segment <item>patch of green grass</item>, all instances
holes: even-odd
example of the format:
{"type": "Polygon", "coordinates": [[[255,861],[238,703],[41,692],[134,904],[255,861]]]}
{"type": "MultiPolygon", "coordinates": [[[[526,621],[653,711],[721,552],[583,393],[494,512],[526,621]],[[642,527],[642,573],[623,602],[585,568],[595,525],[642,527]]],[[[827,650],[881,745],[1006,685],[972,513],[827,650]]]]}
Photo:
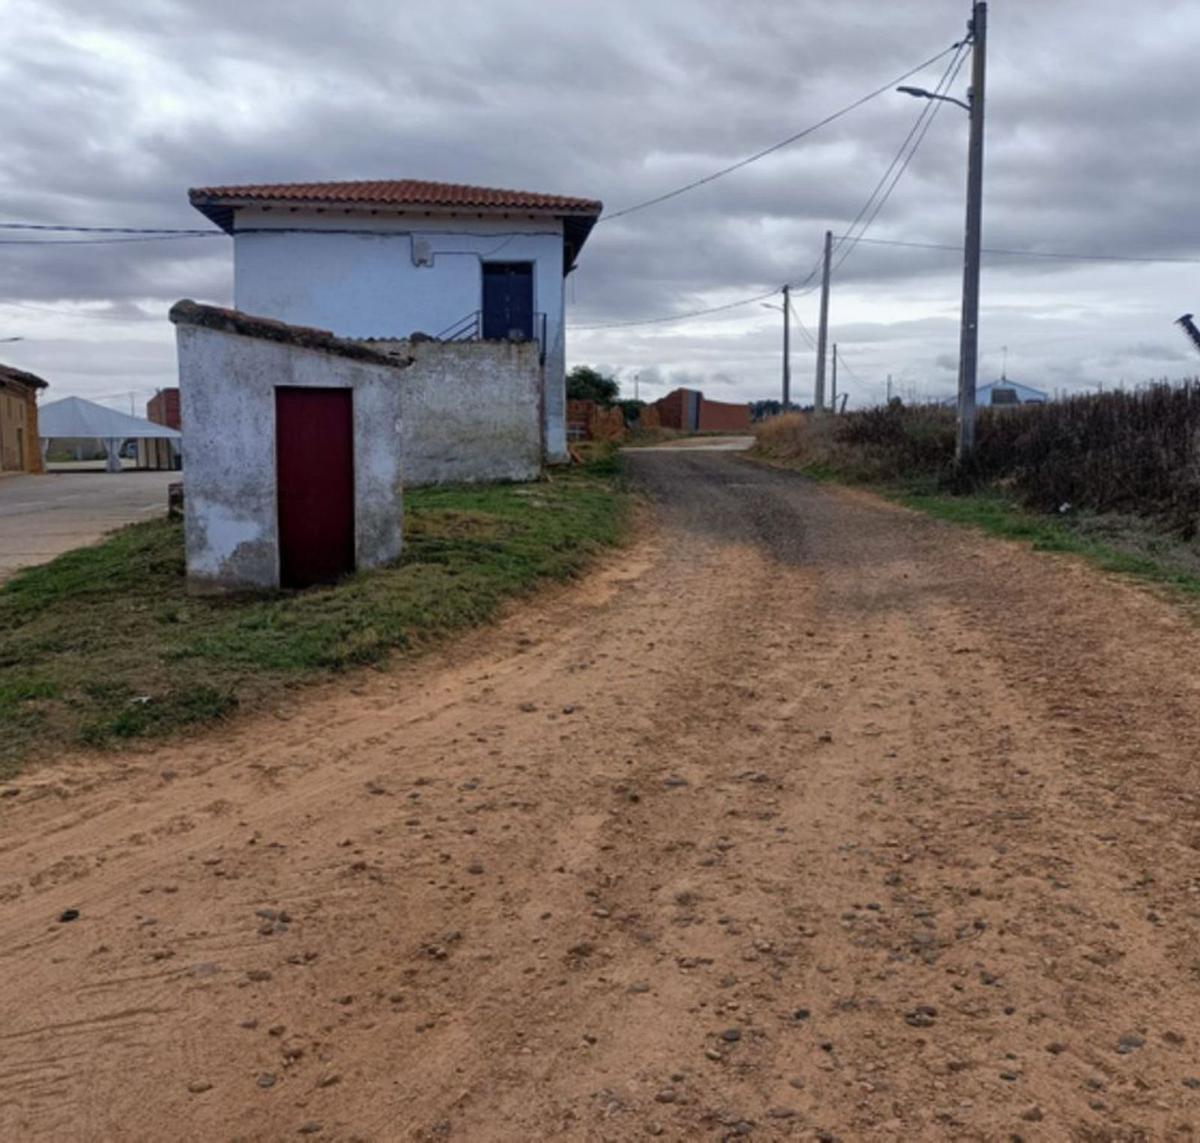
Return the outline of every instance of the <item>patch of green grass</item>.
{"type": "Polygon", "coordinates": [[[1084,559],[1103,570],[1174,589],[1188,598],[1200,596],[1200,546],[1171,537],[1146,519],[1091,513],[1070,513],[1056,517],[1031,511],[995,490],[955,496],[938,490],[936,480],[927,476],[899,484],[855,479],[829,465],[766,457],[752,454],[753,462],[794,471],[817,481],[866,488],[940,520],[976,528],[995,536],[1029,543],[1033,550],[1070,554],[1084,559]]]}
{"type": "Polygon", "coordinates": [[[1200,573],[1189,565],[1185,545],[1171,545],[1164,536],[1152,537],[1146,528],[1129,527],[1101,541],[1088,534],[1088,518],[1054,517],[1037,514],[996,495],[953,496],[889,489],[891,495],[908,506],[940,519],[977,528],[993,535],[1029,543],[1034,550],[1070,554],[1082,557],[1104,570],[1168,586],[1192,596],[1200,594],[1200,573]]]}
{"type": "Polygon", "coordinates": [[[538,484],[473,486],[413,490],[405,496],[405,548],[397,565],[360,573],[330,588],[217,598],[186,594],[182,527],[161,519],[126,527],[97,546],[72,551],[48,564],[21,573],[0,589],[0,778],[13,775],[25,760],[80,744],[103,747],[141,736],[165,735],[268,701],[291,687],[338,671],[380,662],[395,651],[414,651],[456,630],[490,620],[502,603],[546,581],[576,576],[598,551],[620,541],[628,514],[615,451],[606,450],[580,469],[561,470],[538,484]]]}

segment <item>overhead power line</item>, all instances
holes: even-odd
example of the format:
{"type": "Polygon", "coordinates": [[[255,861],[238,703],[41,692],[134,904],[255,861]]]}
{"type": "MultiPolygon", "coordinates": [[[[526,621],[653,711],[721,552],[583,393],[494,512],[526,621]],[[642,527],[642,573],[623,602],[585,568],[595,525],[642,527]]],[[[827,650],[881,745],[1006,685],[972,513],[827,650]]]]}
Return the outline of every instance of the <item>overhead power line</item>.
{"type": "Polygon", "coordinates": [[[0,230],[15,231],[45,231],[63,233],[130,235],[192,236],[222,237],[224,232],[202,228],[136,227],[81,226],[20,222],[0,223],[0,230]]]}
{"type": "Polygon", "coordinates": [[[766,292],[727,303],[674,315],[668,315],[645,319],[638,319],[608,323],[574,326],[575,331],[599,330],[668,323],[721,312],[764,300],[777,294],[779,290],[773,289],[766,292]]]}
{"type": "MultiPolygon", "coordinates": [[[[842,254],[834,268],[836,273],[853,253],[892,195],[922,144],[943,104],[942,100],[929,100],[922,109],[888,169],[876,187],[866,205],[849,228],[849,233],[853,234],[855,225],[861,221],[862,225],[857,235],[850,239],[848,248],[842,254]],[[871,208],[871,201],[877,198],[875,205],[871,208]]],[[[961,45],[935,89],[935,94],[940,95],[951,88],[968,56],[966,45],[961,45]]],[[[838,240],[840,248],[844,240],[838,240]]]]}
{"type": "MultiPolygon", "coordinates": [[[[895,170],[902,162],[910,144],[919,131],[930,112],[936,105],[935,100],[923,103],[911,129],[905,137],[892,160],[858,213],[847,228],[845,235],[837,236],[838,248],[853,235],[855,229],[870,210],[895,170]]],[[[964,47],[960,46],[934,90],[940,94],[942,89],[961,56],[964,47]]]]}
{"type": "Polygon", "coordinates": [[[140,243],[160,241],[174,241],[225,236],[215,233],[209,234],[198,234],[186,235],[166,234],[150,236],[134,236],[67,239],[0,239],[0,246],[8,247],[53,245],[57,246],[106,245],[128,243],[140,243]]]}
{"type": "MultiPolygon", "coordinates": [[[[736,308],[765,300],[780,292],[780,287],[766,292],[753,295],[713,307],[709,307],[646,319],[635,319],[610,323],[602,323],[574,326],[577,331],[595,330],[667,323],[703,316],[736,308]]],[[[812,290],[804,288],[815,278],[822,264],[819,256],[816,264],[806,277],[799,283],[790,282],[791,298],[803,296],[812,290]]]]}
{"type": "Polygon", "coordinates": [[[961,45],[956,43],[898,77],[886,83],[846,106],[815,123],[759,151],[721,169],[669,191],[605,215],[598,219],[601,223],[614,220],[672,199],[723,177],[762,159],[812,134],[892,89],[899,84],[936,63],[952,52],[960,50],[961,45]]]}
{"type": "Polygon", "coordinates": [[[812,335],[801,320],[798,315],[790,297],[789,296],[788,305],[791,312],[792,319],[795,323],[798,330],[808,345],[810,349],[816,350],[816,342],[812,335]]]}
{"type": "MultiPolygon", "coordinates": [[[[851,230],[867,213],[878,200],[861,233],[865,231],[880,211],[906,169],[940,105],[933,102],[924,108],[905,138],[895,157],[851,224],[851,230]],[[896,176],[880,199],[880,193],[894,171],[896,176]],[[907,149],[916,137],[916,141],[911,150],[907,149]]],[[[708,307],[672,315],[610,323],[601,323],[574,327],[578,331],[599,330],[671,323],[721,312],[758,302],[773,296],[777,291],[773,290],[767,293],[750,296],[714,307],[708,307]]],[[[936,90],[940,91],[951,84],[966,57],[965,45],[959,42],[910,73],[922,70],[953,51],[954,55],[938,83],[936,90]]],[[[669,198],[717,177],[768,153],[799,137],[795,136],[791,139],[714,175],[656,199],[605,217],[612,218],[669,198]]],[[[793,297],[802,297],[814,291],[819,284],[816,280],[824,259],[819,255],[812,269],[799,283],[790,283],[794,292],[793,297]]],[[[793,307],[792,313],[802,334],[815,349],[815,343],[801,323],[793,307]]],[[[852,245],[838,264],[840,266],[853,250],[852,236],[848,234],[839,237],[839,247],[843,241],[852,240],[852,245]]],[[[878,91],[860,101],[878,95],[878,91]]]]}
{"type": "Polygon", "coordinates": [[[845,359],[844,353],[839,345],[837,352],[837,357],[843,368],[850,376],[860,384],[870,384],[863,379],[853,368],[851,368],[845,359]]]}
{"type": "MultiPolygon", "coordinates": [[[[982,252],[989,255],[1048,259],[1083,262],[1102,262],[1191,265],[1200,263],[1200,257],[1144,255],[1123,255],[1104,253],[1085,253],[1054,251],[1023,250],[983,247],[982,252]]],[[[962,245],[932,243],[886,239],[861,238],[857,241],[870,245],[952,252],[961,255],[963,251],[962,245]]]]}

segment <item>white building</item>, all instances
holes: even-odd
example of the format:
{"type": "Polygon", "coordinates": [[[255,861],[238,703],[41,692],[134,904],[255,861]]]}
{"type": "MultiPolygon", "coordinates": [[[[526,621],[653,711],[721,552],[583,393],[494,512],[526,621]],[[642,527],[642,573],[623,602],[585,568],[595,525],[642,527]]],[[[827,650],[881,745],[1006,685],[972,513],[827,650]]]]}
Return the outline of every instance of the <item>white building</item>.
{"type": "Polygon", "coordinates": [[[243,313],[331,331],[341,338],[400,340],[419,333],[443,340],[532,340],[538,343],[543,364],[543,427],[545,456],[552,461],[566,460],[564,318],[564,282],[603,207],[600,202],[583,198],[409,180],[208,187],[189,191],[191,203],[235,239],[235,308],[243,313]]]}
{"type": "Polygon", "coordinates": [[[448,482],[533,480],[541,470],[543,373],[534,342],[363,342],[338,338],[327,332],[184,300],[169,311],[177,332],[182,420],[187,445],[185,535],[189,584],[198,591],[304,587],[393,561],[401,551],[404,488],[448,482]]]}
{"type": "MultiPolygon", "coordinates": [[[[999,380],[978,387],[976,391],[976,404],[977,408],[998,407],[996,408],[1028,404],[1046,404],[1049,400],[1049,394],[1044,391],[1009,380],[1006,375],[999,380]]],[[[944,399],[942,403],[947,406],[956,406],[958,401],[957,395],[944,399]]]]}

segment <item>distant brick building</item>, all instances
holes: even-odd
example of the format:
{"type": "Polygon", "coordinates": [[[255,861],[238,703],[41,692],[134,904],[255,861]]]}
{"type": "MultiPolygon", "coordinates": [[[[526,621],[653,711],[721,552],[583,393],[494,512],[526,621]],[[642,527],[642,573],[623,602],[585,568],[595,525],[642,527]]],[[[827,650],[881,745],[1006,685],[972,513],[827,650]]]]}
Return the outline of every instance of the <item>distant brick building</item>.
{"type": "Polygon", "coordinates": [[[710,401],[701,395],[699,414],[699,431],[704,432],[718,431],[725,432],[749,432],[751,428],[750,410],[748,405],[710,401]]]}
{"type": "Polygon", "coordinates": [[[751,426],[749,405],[718,402],[706,399],[701,392],[679,387],[655,403],[662,427],[685,432],[749,432],[751,426]]]}
{"type": "Polygon", "coordinates": [[[47,382],[37,376],[8,366],[0,365],[0,471],[39,473],[44,471],[38,427],[37,391],[47,387],[47,382]]]}
{"type": "Polygon", "coordinates": [[[177,386],[159,390],[146,406],[146,416],[149,421],[177,430],[182,430],[180,406],[180,392],[177,386]]]}
{"type": "Polygon", "coordinates": [[[569,441],[588,440],[619,441],[625,434],[625,420],[620,408],[604,406],[588,399],[569,399],[567,403],[567,433],[569,441]]]}

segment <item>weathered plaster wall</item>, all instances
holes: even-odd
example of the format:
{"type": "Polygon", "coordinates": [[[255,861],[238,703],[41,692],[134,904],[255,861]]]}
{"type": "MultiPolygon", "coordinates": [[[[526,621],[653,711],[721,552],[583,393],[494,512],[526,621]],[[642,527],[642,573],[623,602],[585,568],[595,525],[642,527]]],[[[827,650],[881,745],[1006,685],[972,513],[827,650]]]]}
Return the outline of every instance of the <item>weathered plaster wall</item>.
{"type": "Polygon", "coordinates": [[[413,361],[400,380],[402,392],[400,426],[401,468],[405,483],[411,486],[461,482],[534,480],[541,468],[542,446],[539,422],[541,374],[536,345],[495,342],[374,342],[373,347],[413,361]]]}
{"type": "Polygon", "coordinates": [[[363,569],[388,562],[400,553],[402,532],[402,493],[399,448],[403,368],[342,357],[324,351],[181,323],[177,327],[185,455],[185,532],[189,578],[195,586],[217,588],[272,588],[280,583],[276,501],[275,388],[279,386],[347,387],[353,389],[356,565],[363,569]]]}
{"type": "Polygon", "coordinates": [[[239,311],[329,330],[345,338],[406,338],[416,331],[435,336],[482,307],[482,263],[486,261],[529,261],[534,263],[534,310],[546,315],[544,412],[546,457],[552,461],[566,460],[563,242],[562,221],[551,218],[408,214],[266,209],[245,206],[237,210],[235,242],[235,304],[239,311]],[[432,265],[415,264],[414,242],[428,251],[432,265]]]}
{"type": "Polygon", "coordinates": [[[533,479],[541,467],[541,369],[534,344],[405,342],[340,345],[349,356],[319,348],[326,334],[182,302],[171,313],[177,325],[186,486],[185,530],[189,576],[194,585],[216,588],[275,587],[279,581],[276,485],[275,388],[282,386],[346,387],[353,389],[356,565],[363,569],[393,560],[401,549],[402,485],[533,479]],[[259,336],[238,331],[244,327],[260,329],[259,336]]]}

